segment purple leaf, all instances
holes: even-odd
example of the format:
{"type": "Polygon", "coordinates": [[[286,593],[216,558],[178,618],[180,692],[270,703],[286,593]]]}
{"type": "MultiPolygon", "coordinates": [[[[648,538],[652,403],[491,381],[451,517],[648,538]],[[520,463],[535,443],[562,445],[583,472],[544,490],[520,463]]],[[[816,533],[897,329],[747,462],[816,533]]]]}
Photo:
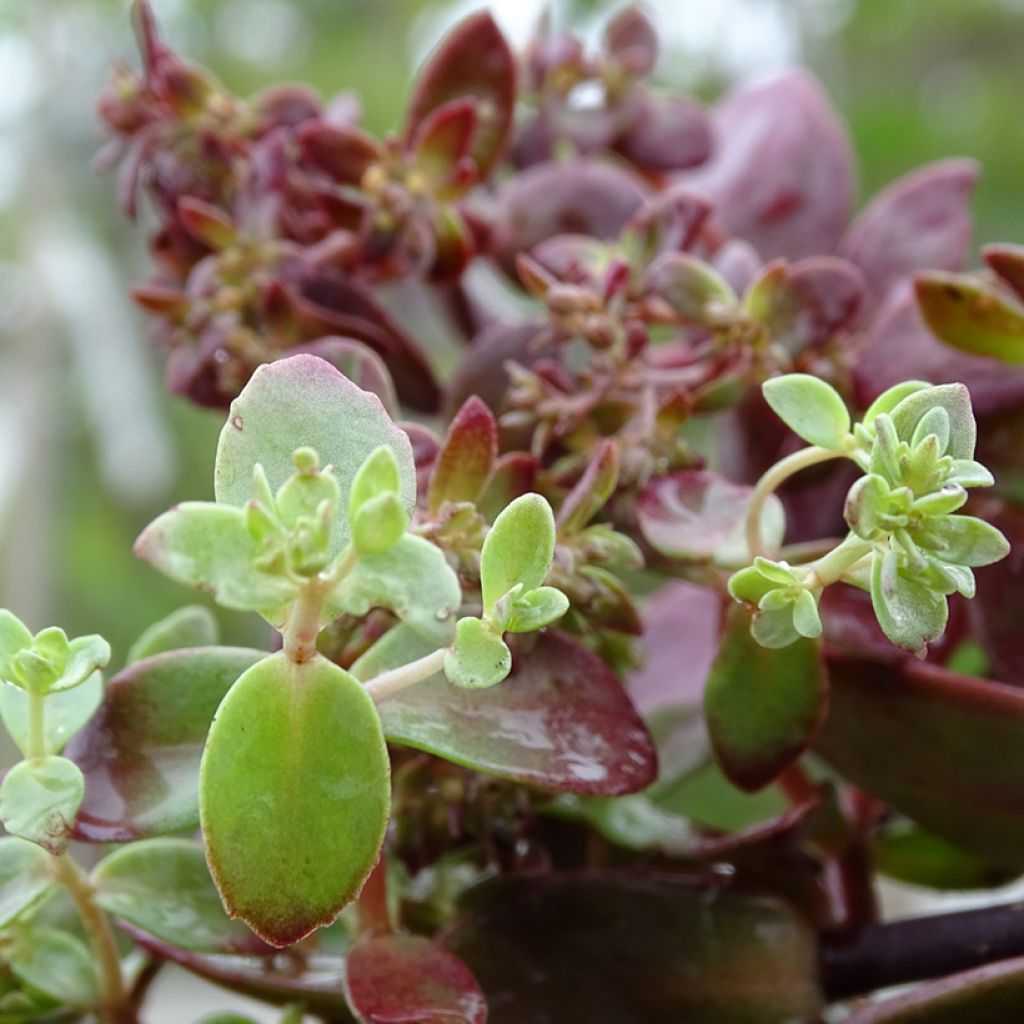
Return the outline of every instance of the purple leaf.
{"type": "MultiPolygon", "coordinates": [[[[647,264],[663,252],[686,250],[696,239],[710,212],[710,207],[706,200],[686,186],[674,186],[667,189],[639,209],[625,226],[624,241],[628,249],[630,242],[634,242],[640,251],[642,263],[647,264]]],[[[758,259],[755,264],[755,268],[761,263],[758,259]]]]}
{"type": "Polygon", "coordinates": [[[453,954],[424,937],[408,935],[386,935],[359,942],[349,952],[346,963],[345,986],[349,1007],[362,1024],[487,1024],[487,1003],[470,970],[453,954]]]}
{"type": "Polygon", "coordinates": [[[624,122],[629,126],[616,140],[615,147],[624,157],[646,171],[659,172],[679,171],[702,164],[711,156],[713,139],[710,120],[703,106],[688,97],[645,94],[634,98],[624,122]]]}
{"type": "Polygon", "coordinates": [[[939,835],[1000,867],[1020,867],[1024,862],[1024,820],[1020,812],[1020,795],[1024,788],[1024,763],[1019,755],[1021,733],[1024,728],[1024,691],[999,683],[968,677],[910,658],[873,659],[831,649],[827,657],[831,683],[830,715],[812,750],[850,782],[939,835]]]}
{"type": "Polygon", "coordinates": [[[607,25],[604,32],[604,44],[607,54],[614,59],[627,74],[639,77],[647,76],[654,70],[658,57],[659,43],[656,29],[645,12],[640,7],[630,6],[619,12],[607,25]]]}
{"type": "Polygon", "coordinates": [[[976,414],[984,415],[1012,408],[1024,398],[1024,370],[1008,367],[994,358],[961,353],[935,338],[921,319],[910,282],[905,282],[895,288],[868,326],[859,358],[853,367],[857,402],[864,408],[888,387],[908,379],[920,379],[936,384],[962,382],[969,388],[976,414]]]}
{"type": "Polygon", "coordinates": [[[266,652],[238,648],[206,647],[164,653],[132,664],[108,682],[102,706],[87,727],[70,741],[64,754],[78,764],[85,777],[85,796],[75,824],[75,838],[91,842],[127,842],[198,826],[198,787],[199,761],[213,715],[226,692],[243,671],[265,656],[266,652]]]}
{"type": "Polygon", "coordinates": [[[458,24],[433,53],[418,77],[406,122],[405,139],[407,146],[417,136],[428,117],[440,108],[457,100],[470,99],[475,106],[476,120],[475,130],[469,150],[479,177],[486,177],[502,153],[512,124],[516,85],[515,62],[507,43],[490,13],[484,11],[470,16],[458,24]]]}
{"type": "Polygon", "coordinates": [[[840,246],[839,254],[857,265],[863,272],[872,306],[884,300],[891,287],[908,274],[924,269],[959,270],[969,247],[972,225],[968,202],[979,173],[978,163],[965,159],[948,159],[922,167],[899,179],[874,197],[850,227],[840,246]]]}
{"type": "Polygon", "coordinates": [[[559,791],[599,795],[620,795],[639,791],[651,783],[657,771],[656,754],[648,732],[621,683],[601,659],[568,636],[552,630],[513,642],[513,670],[506,682],[484,691],[453,689],[441,675],[398,694],[379,705],[386,734],[391,741],[423,749],[476,770],[559,791]]]}
{"type": "Polygon", "coordinates": [[[846,132],[816,80],[803,71],[788,71],[763,82],[739,86],[720,103],[714,115],[718,149],[710,162],[685,180],[708,195],[728,232],[748,240],[766,260],[782,257],[793,259],[835,251],[851,212],[854,175],[850,147],[846,132]]]}

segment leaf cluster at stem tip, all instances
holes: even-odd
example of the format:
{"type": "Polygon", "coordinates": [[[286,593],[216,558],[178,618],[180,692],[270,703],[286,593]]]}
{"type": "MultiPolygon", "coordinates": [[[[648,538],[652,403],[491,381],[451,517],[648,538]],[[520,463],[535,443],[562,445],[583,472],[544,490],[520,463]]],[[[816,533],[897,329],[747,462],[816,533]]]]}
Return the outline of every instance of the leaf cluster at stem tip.
{"type": "MultiPolygon", "coordinates": [[[[850,534],[817,561],[795,566],[761,557],[731,577],[728,588],[734,598],[757,607],[750,630],[758,641],[766,647],[784,647],[801,637],[814,638],[823,632],[817,605],[824,588],[840,580],[869,591],[878,623],[892,643],[919,656],[943,633],[948,617],[947,598],[957,592],[970,599],[976,593],[973,569],[999,561],[1010,549],[1001,532],[983,519],[959,513],[968,500],[968,488],[992,485],[991,473],[974,458],[976,428],[968,390],[962,383],[934,386],[918,381],[905,382],[887,390],[868,408],[861,422],[853,424],[843,398],[827,383],[810,375],[792,374],[768,380],[762,388],[769,406],[800,437],[812,445],[809,459],[789,455],[794,469],[832,456],[850,458],[864,473],[849,490],[843,511],[850,534]]],[[[776,472],[772,489],[783,482],[776,472]]]]}

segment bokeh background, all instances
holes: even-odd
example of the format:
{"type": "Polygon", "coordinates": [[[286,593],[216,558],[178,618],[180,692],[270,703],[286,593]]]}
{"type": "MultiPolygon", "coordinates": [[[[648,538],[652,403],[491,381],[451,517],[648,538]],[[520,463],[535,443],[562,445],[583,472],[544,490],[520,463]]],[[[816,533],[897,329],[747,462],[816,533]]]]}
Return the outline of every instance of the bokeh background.
{"type": "MultiPolygon", "coordinates": [[[[127,287],[146,276],[145,214],[137,226],[127,223],[115,205],[113,176],[94,173],[90,159],[103,140],[93,107],[115,57],[136,61],[125,0],[0,0],[0,606],[8,606],[35,628],[58,622],[72,634],[100,631],[112,641],[116,658],[148,624],[194,598],[131,557],[131,542],[146,522],[176,500],[209,498],[218,417],[165,397],[160,354],[150,349],[142,316],[127,301],[127,287]]],[[[977,241],[1024,241],[1023,0],[650,0],[665,46],[657,78],[711,98],[735,80],[799,62],[818,73],[848,123],[860,163],[860,192],[864,197],[918,164],[948,155],[973,155],[985,168],[974,202],[977,241]]],[[[469,0],[155,0],[152,5],[174,47],[211,68],[233,90],[245,94],[285,78],[308,81],[327,95],[352,87],[361,95],[365,123],[377,133],[398,124],[414,67],[452,22],[484,4],[469,0]]],[[[538,0],[496,0],[490,5],[513,41],[525,42],[543,6],[538,0]]],[[[595,36],[613,3],[555,0],[554,17],[595,36]]],[[[259,639],[258,628],[244,618],[218,613],[227,638],[240,643],[259,639]]],[[[169,1002],[153,1022],[193,1020],[197,1014],[169,1002]]],[[[220,995],[203,1009],[228,1008],[230,999],[220,995]]]]}

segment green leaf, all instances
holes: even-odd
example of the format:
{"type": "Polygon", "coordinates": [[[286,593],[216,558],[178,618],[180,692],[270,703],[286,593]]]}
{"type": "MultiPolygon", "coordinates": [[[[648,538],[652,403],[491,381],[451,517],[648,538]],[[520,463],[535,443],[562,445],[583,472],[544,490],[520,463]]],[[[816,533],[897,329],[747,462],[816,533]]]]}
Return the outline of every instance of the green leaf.
{"type": "Polygon", "coordinates": [[[398,495],[400,490],[400,481],[398,464],[394,453],[389,447],[382,445],[373,451],[360,466],[353,480],[349,498],[348,507],[350,520],[355,520],[359,512],[367,503],[380,496],[389,494],[398,495]]]}
{"type": "Polygon", "coordinates": [[[511,669],[511,653],[501,636],[479,618],[467,617],[458,620],[454,648],[446,654],[444,666],[445,674],[453,685],[466,689],[483,689],[499,683],[507,677],[511,669]]]}
{"type": "Polygon", "coordinates": [[[742,605],[730,607],[720,650],[710,671],[705,689],[705,714],[714,751],[725,774],[739,787],[750,792],[766,786],[800,755],[815,736],[823,721],[827,702],[827,684],[818,642],[803,638],[780,650],[769,649],[758,643],[750,633],[750,614],[742,605]]]}
{"type": "Polygon", "coordinates": [[[768,649],[777,650],[788,647],[797,641],[800,636],[794,621],[794,602],[779,590],[773,590],[763,598],[752,619],[750,629],[751,635],[758,645],[768,649]],[[778,602],[770,601],[774,596],[782,600],[778,602]]]}
{"type": "Polygon", "coordinates": [[[877,620],[888,638],[896,645],[919,656],[923,656],[929,643],[937,639],[944,631],[948,616],[947,602],[944,595],[935,592],[913,575],[912,570],[904,570],[899,567],[897,552],[891,550],[883,556],[876,554],[872,560],[871,587],[872,603],[877,620]]]}
{"type": "Polygon", "coordinates": [[[94,674],[96,670],[104,667],[109,663],[111,652],[108,642],[99,635],[87,635],[70,641],[67,655],[58,679],[50,686],[48,692],[53,693],[69,690],[82,684],[94,674]]]}
{"type": "Polygon", "coordinates": [[[39,846],[15,837],[2,837],[0,841],[0,928],[6,927],[26,911],[37,905],[55,886],[49,871],[47,855],[39,846]]]}
{"type": "Polygon", "coordinates": [[[371,498],[363,504],[355,515],[351,524],[353,545],[361,555],[375,554],[386,550],[396,543],[408,527],[409,516],[396,493],[384,493],[371,498]]]}
{"type": "Polygon", "coordinates": [[[993,357],[1013,366],[1024,363],[1024,305],[983,279],[935,271],[915,277],[915,290],[921,315],[932,332],[948,345],[970,354],[993,357]]]}
{"type": "Polygon", "coordinates": [[[33,638],[32,634],[17,617],[7,609],[0,609],[0,672],[7,673],[6,662],[15,654],[22,649],[31,645],[33,638]]]}
{"type": "Polygon", "coordinates": [[[517,584],[521,584],[525,592],[535,589],[542,585],[550,567],[555,547],[555,523],[551,509],[546,500],[538,494],[527,494],[513,501],[497,518],[485,538],[481,554],[481,585],[485,615],[490,613],[498,600],[517,584]]]}
{"type": "Polygon", "coordinates": [[[543,586],[522,594],[513,601],[510,614],[505,626],[506,631],[516,633],[524,633],[536,631],[558,620],[568,611],[569,601],[565,594],[556,588],[543,586]]]}
{"type": "MultiPolygon", "coordinates": [[[[347,509],[355,476],[368,457],[383,445],[393,452],[398,470],[400,498],[409,512],[415,500],[415,471],[409,437],[389,419],[377,396],[361,390],[327,362],[312,355],[297,355],[260,366],[234,402],[219,441],[215,470],[216,502],[241,508],[250,498],[253,467],[258,461],[263,467],[272,488],[277,489],[294,473],[293,451],[306,446],[317,451],[322,466],[331,466],[339,485],[341,507],[347,509]]],[[[350,541],[348,519],[338,515],[333,522],[329,554],[334,558],[350,541]]]]}
{"type": "Polygon", "coordinates": [[[728,284],[714,268],[704,261],[690,254],[681,252],[669,252],[658,256],[645,274],[644,287],[664,300],[676,314],[685,321],[710,326],[721,322],[724,315],[737,316],[738,300],[728,284]]]}
{"type": "Polygon", "coordinates": [[[251,951],[262,945],[245,926],[228,918],[210,875],[202,849],[191,840],[168,838],[141,841],[122,847],[106,857],[94,870],[91,877],[98,904],[110,913],[179,948],[197,952],[234,953],[251,951]]]}
{"type": "Polygon", "coordinates": [[[405,534],[387,550],[361,557],[328,600],[325,610],[325,622],[344,611],[361,617],[376,607],[388,608],[420,635],[432,641],[435,647],[448,645],[454,631],[456,614],[461,604],[462,596],[459,582],[440,549],[421,537],[405,534]]]}
{"type": "MultiPolygon", "coordinates": [[[[68,741],[86,725],[101,704],[104,690],[101,672],[94,672],[82,685],[46,696],[44,727],[45,751],[50,754],[59,753],[68,741]]],[[[22,689],[9,685],[0,685],[0,714],[8,731],[23,754],[27,756],[29,741],[29,695],[22,689]]]]}
{"type": "Polygon", "coordinates": [[[910,442],[920,421],[936,408],[943,408],[949,417],[949,444],[945,451],[955,459],[973,459],[977,432],[969,391],[964,384],[954,383],[918,390],[901,400],[890,413],[898,439],[910,442]]]}
{"type": "Polygon", "coordinates": [[[146,629],[130,647],[126,660],[127,665],[157,654],[173,650],[216,645],[219,637],[219,629],[216,618],[209,609],[201,605],[189,605],[178,609],[146,629]]]}
{"type": "Polygon", "coordinates": [[[134,553],[179,583],[210,592],[221,605],[238,610],[257,611],[278,627],[287,619],[287,605],[298,593],[298,585],[295,581],[260,570],[253,565],[260,553],[259,545],[249,532],[243,509],[205,502],[185,502],[158,517],[145,529],[136,542],[134,553]]]}
{"type": "Polygon", "coordinates": [[[99,1000],[97,972],[89,950],[83,941],[65,932],[43,927],[19,928],[11,944],[4,949],[4,958],[14,973],[23,983],[63,1004],[80,1007],[95,1006],[99,1000]]]}
{"type": "Polygon", "coordinates": [[[377,711],[361,685],[346,672],[319,656],[299,666],[279,653],[256,664],[239,678],[220,706],[206,744],[200,775],[200,814],[211,872],[230,915],[242,918],[261,938],[278,947],[291,944],[331,921],[358,892],[378,858],[387,822],[390,796],[388,756],[377,711]]]}
{"type": "Polygon", "coordinates": [[[66,849],[84,792],[84,780],[81,771],[75,763],[64,757],[49,756],[20,762],[10,769],[0,784],[0,820],[9,833],[37,844],[55,855],[59,855],[66,849]]]}
{"type": "Polygon", "coordinates": [[[801,438],[811,444],[833,451],[842,451],[851,425],[849,413],[843,400],[831,385],[820,379],[806,374],[790,374],[765,381],[762,390],[767,403],[786,424],[801,438]]]}
{"type": "Polygon", "coordinates": [[[889,388],[877,397],[864,413],[863,422],[867,427],[872,427],[876,418],[883,414],[891,414],[892,410],[905,398],[913,393],[932,387],[927,381],[909,380],[900,383],[889,388]]]}
{"type": "Polygon", "coordinates": [[[996,527],[986,521],[976,517],[964,515],[930,515],[913,534],[914,540],[922,547],[926,548],[944,561],[960,566],[975,567],[990,565],[1006,557],[1010,549],[1008,541],[996,527]]]}

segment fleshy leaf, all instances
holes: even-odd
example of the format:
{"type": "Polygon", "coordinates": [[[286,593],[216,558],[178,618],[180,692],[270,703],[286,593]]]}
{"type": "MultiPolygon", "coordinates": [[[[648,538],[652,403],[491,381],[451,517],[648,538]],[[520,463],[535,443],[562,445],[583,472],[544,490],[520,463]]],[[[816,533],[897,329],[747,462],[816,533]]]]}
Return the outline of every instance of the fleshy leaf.
{"type": "MultiPolygon", "coordinates": [[[[200,758],[214,712],[233,683],[249,667],[266,656],[266,652],[241,648],[207,647],[164,653],[130,665],[108,682],[101,709],[67,747],[65,753],[79,765],[85,777],[85,794],[76,823],[75,838],[93,842],[125,842],[198,826],[198,783],[200,758]]],[[[63,696],[48,697],[47,718],[50,706],[63,696]]]]}
{"type": "Polygon", "coordinates": [[[948,159],[919,168],[894,182],[874,197],[849,228],[840,248],[840,255],[857,265],[864,274],[872,300],[879,303],[900,278],[919,270],[955,271],[960,268],[970,243],[971,221],[968,201],[979,174],[977,162],[965,159],[948,159]]]}
{"type": "Polygon", "coordinates": [[[549,789],[587,794],[618,795],[639,791],[649,785],[658,770],[652,739],[620,682],[601,659],[572,638],[551,630],[509,641],[513,652],[513,671],[502,685],[483,690],[461,690],[450,686],[441,674],[393,695],[378,706],[388,740],[421,749],[472,769],[549,789]]]}
{"type": "Polygon", "coordinates": [[[498,440],[497,423],[489,408],[477,396],[471,396],[461,407],[450,424],[432,472],[428,501],[428,511],[435,516],[444,502],[474,502],[478,499],[491,472],[498,453],[498,440]]]}
{"type": "Polygon", "coordinates": [[[394,416],[398,408],[395,387],[385,363],[380,356],[365,344],[350,338],[328,336],[306,345],[289,350],[291,355],[308,354],[321,358],[332,365],[362,390],[377,395],[389,416],[394,416]]]}
{"type": "Polygon", "coordinates": [[[471,972],[460,960],[440,946],[423,937],[407,935],[387,935],[360,942],[351,950],[346,960],[345,985],[349,1006],[362,1024],[392,1024],[401,1020],[421,1024],[486,1024],[488,1014],[485,1000],[471,972]]]}
{"type": "Polygon", "coordinates": [[[397,543],[408,527],[409,517],[397,494],[392,492],[378,495],[366,502],[352,519],[351,526],[353,547],[363,556],[377,554],[385,551],[397,543]]]}
{"type": "MultiPolygon", "coordinates": [[[[58,754],[69,741],[94,715],[102,700],[104,691],[102,675],[95,671],[82,685],[47,696],[44,723],[44,738],[46,753],[58,754]]],[[[0,687],[0,712],[5,726],[23,754],[27,756],[29,741],[29,696],[22,689],[3,683],[0,687]]]]}
{"type": "MultiPolygon", "coordinates": [[[[744,525],[753,488],[732,482],[713,473],[695,470],[684,470],[653,479],[638,499],[637,514],[640,528],[646,540],[660,552],[673,558],[696,560],[714,559],[722,565],[739,564],[748,559],[744,534],[744,525]]],[[[774,549],[781,542],[785,527],[785,518],[781,503],[773,494],[765,503],[761,523],[763,537],[768,547],[774,549]]]]}
{"type": "Polygon", "coordinates": [[[481,554],[481,583],[484,611],[489,614],[498,600],[517,584],[521,584],[525,592],[542,585],[550,567],[555,545],[555,526],[553,514],[546,500],[537,494],[529,494],[516,499],[498,516],[485,538],[481,554]]]}
{"type": "Polygon", "coordinates": [[[103,859],[91,875],[97,903],[108,912],[179,948],[196,952],[233,953],[266,951],[263,945],[243,924],[228,919],[210,875],[201,847],[190,840],[168,838],[147,840],[120,848],[103,859]]]}
{"type": "Polygon", "coordinates": [[[1018,365],[1024,363],[1024,305],[979,278],[933,271],[916,275],[914,285],[918,305],[923,319],[934,334],[945,343],[966,353],[997,358],[1005,364],[1018,365]]]}
{"type": "Polygon", "coordinates": [[[82,940],[66,932],[46,927],[18,928],[10,945],[5,947],[4,958],[16,976],[24,983],[61,1003],[75,1007],[93,1007],[98,1003],[99,997],[97,971],[89,949],[82,940]]]}
{"type": "MultiPolygon", "coordinates": [[[[241,507],[251,498],[253,466],[261,464],[274,491],[294,474],[293,451],[307,446],[318,452],[321,467],[331,466],[341,489],[341,507],[346,509],[354,477],[366,459],[382,444],[394,452],[399,471],[399,492],[406,509],[411,512],[415,497],[415,472],[409,437],[389,419],[378,397],[360,389],[324,360],[301,354],[259,367],[231,407],[229,417],[220,435],[215,470],[215,489],[218,503],[241,507]]],[[[330,554],[337,555],[350,540],[347,518],[338,515],[333,524],[330,554]]]]}
{"type": "Polygon", "coordinates": [[[777,415],[804,441],[834,451],[842,451],[850,428],[850,415],[841,397],[827,382],[807,374],[800,373],[781,376],[766,380],[762,387],[765,400],[777,415]]]}
{"type": "Polygon", "coordinates": [[[11,656],[32,643],[33,637],[31,631],[12,613],[6,609],[0,609],[0,663],[4,662],[11,656]]]}
{"type": "Polygon", "coordinates": [[[983,258],[987,264],[1013,291],[1019,297],[1024,298],[1024,246],[1004,243],[987,245],[982,248],[983,258]]]}
{"type": "Polygon", "coordinates": [[[483,689],[499,683],[507,677],[511,668],[511,653],[501,636],[478,618],[466,617],[458,621],[453,649],[445,657],[444,671],[447,677],[455,686],[466,689],[483,689]]]}
{"type": "Polygon", "coordinates": [[[554,587],[538,587],[521,595],[512,602],[510,614],[505,624],[505,631],[516,633],[526,633],[536,631],[560,619],[569,608],[569,601],[565,594],[554,587]]]}
{"type": "Polygon", "coordinates": [[[0,785],[0,819],[8,833],[37,844],[55,855],[61,854],[69,842],[76,814],[82,801],[84,786],[82,772],[75,763],[66,758],[53,755],[20,762],[8,771],[0,785]]]}
{"type": "Polygon", "coordinates": [[[782,900],[703,880],[591,872],[500,879],[469,894],[458,917],[445,933],[445,943],[472,969],[490,1005],[490,1024],[547,1024],[552,1021],[594,1024],[648,1024],[683,1021],[690,1024],[775,1024],[816,1019],[823,1005],[818,979],[818,942],[813,927],[782,900]]]}
{"type": "Polygon", "coordinates": [[[203,754],[200,779],[200,814],[211,872],[230,915],[243,919],[261,938],[275,946],[289,945],[332,921],[359,890],[378,858],[387,822],[390,795],[388,758],[378,716],[370,699],[355,678],[319,656],[299,666],[280,654],[265,658],[242,675],[220,705],[203,754]]]}
{"type": "Polygon", "coordinates": [[[479,177],[486,177],[502,152],[511,126],[515,95],[515,61],[507,43],[490,13],[482,11],[461,21],[442,42],[419,73],[406,121],[406,143],[410,142],[428,116],[442,106],[461,99],[473,99],[476,109],[476,128],[470,150],[479,177]]]}
{"type": "Polygon", "coordinates": [[[771,782],[807,748],[822,725],[827,705],[827,683],[819,647],[814,640],[800,639],[780,650],[763,647],[750,633],[750,613],[741,605],[730,607],[719,653],[709,673],[705,695],[705,712],[712,744],[723,771],[741,790],[756,791],[771,782]]]}
{"type": "Polygon", "coordinates": [[[53,889],[54,883],[49,871],[47,854],[37,845],[15,837],[2,837],[0,841],[0,928],[4,928],[16,920],[21,914],[35,906],[53,889]]]}
{"type": "Polygon", "coordinates": [[[583,529],[605,504],[614,491],[619,477],[619,461],[618,447],[614,441],[606,440],[600,444],[582,476],[566,497],[558,511],[557,524],[560,533],[570,535],[583,529]]]}
{"type": "Polygon", "coordinates": [[[215,645],[218,640],[219,630],[216,618],[209,609],[201,605],[189,605],[178,609],[145,630],[129,649],[126,661],[129,664],[157,654],[179,649],[215,645]]]}
{"type": "Polygon", "coordinates": [[[442,551],[425,539],[407,533],[386,550],[361,557],[330,598],[325,613],[326,621],[343,611],[360,617],[375,607],[387,607],[419,634],[441,647],[449,643],[455,627],[455,617],[463,599],[458,579],[449,566],[442,551]]]}
{"type": "Polygon", "coordinates": [[[969,391],[963,384],[952,383],[915,391],[900,401],[893,409],[891,415],[898,437],[902,440],[910,441],[921,419],[935,407],[943,408],[949,416],[950,430],[950,440],[946,453],[956,459],[973,460],[977,432],[969,391]]]}
{"type": "Polygon", "coordinates": [[[933,590],[915,574],[913,569],[899,567],[896,554],[890,551],[884,557],[876,554],[872,562],[871,585],[872,604],[878,621],[886,635],[895,645],[919,656],[924,656],[928,644],[938,639],[945,628],[948,616],[948,610],[945,596],[933,590]]]}
{"type": "Polygon", "coordinates": [[[710,325],[719,321],[737,305],[737,299],[731,288],[711,265],[690,254],[670,252],[660,255],[647,271],[644,280],[645,288],[663,299],[683,321],[703,325],[710,325]]]}
{"type": "Polygon", "coordinates": [[[179,583],[210,592],[219,603],[228,608],[259,612],[275,625],[281,625],[286,618],[287,605],[297,594],[298,584],[290,579],[261,570],[253,563],[259,558],[260,548],[248,529],[243,509],[206,502],[184,502],[156,518],[137,539],[134,550],[137,555],[179,583]]]}

